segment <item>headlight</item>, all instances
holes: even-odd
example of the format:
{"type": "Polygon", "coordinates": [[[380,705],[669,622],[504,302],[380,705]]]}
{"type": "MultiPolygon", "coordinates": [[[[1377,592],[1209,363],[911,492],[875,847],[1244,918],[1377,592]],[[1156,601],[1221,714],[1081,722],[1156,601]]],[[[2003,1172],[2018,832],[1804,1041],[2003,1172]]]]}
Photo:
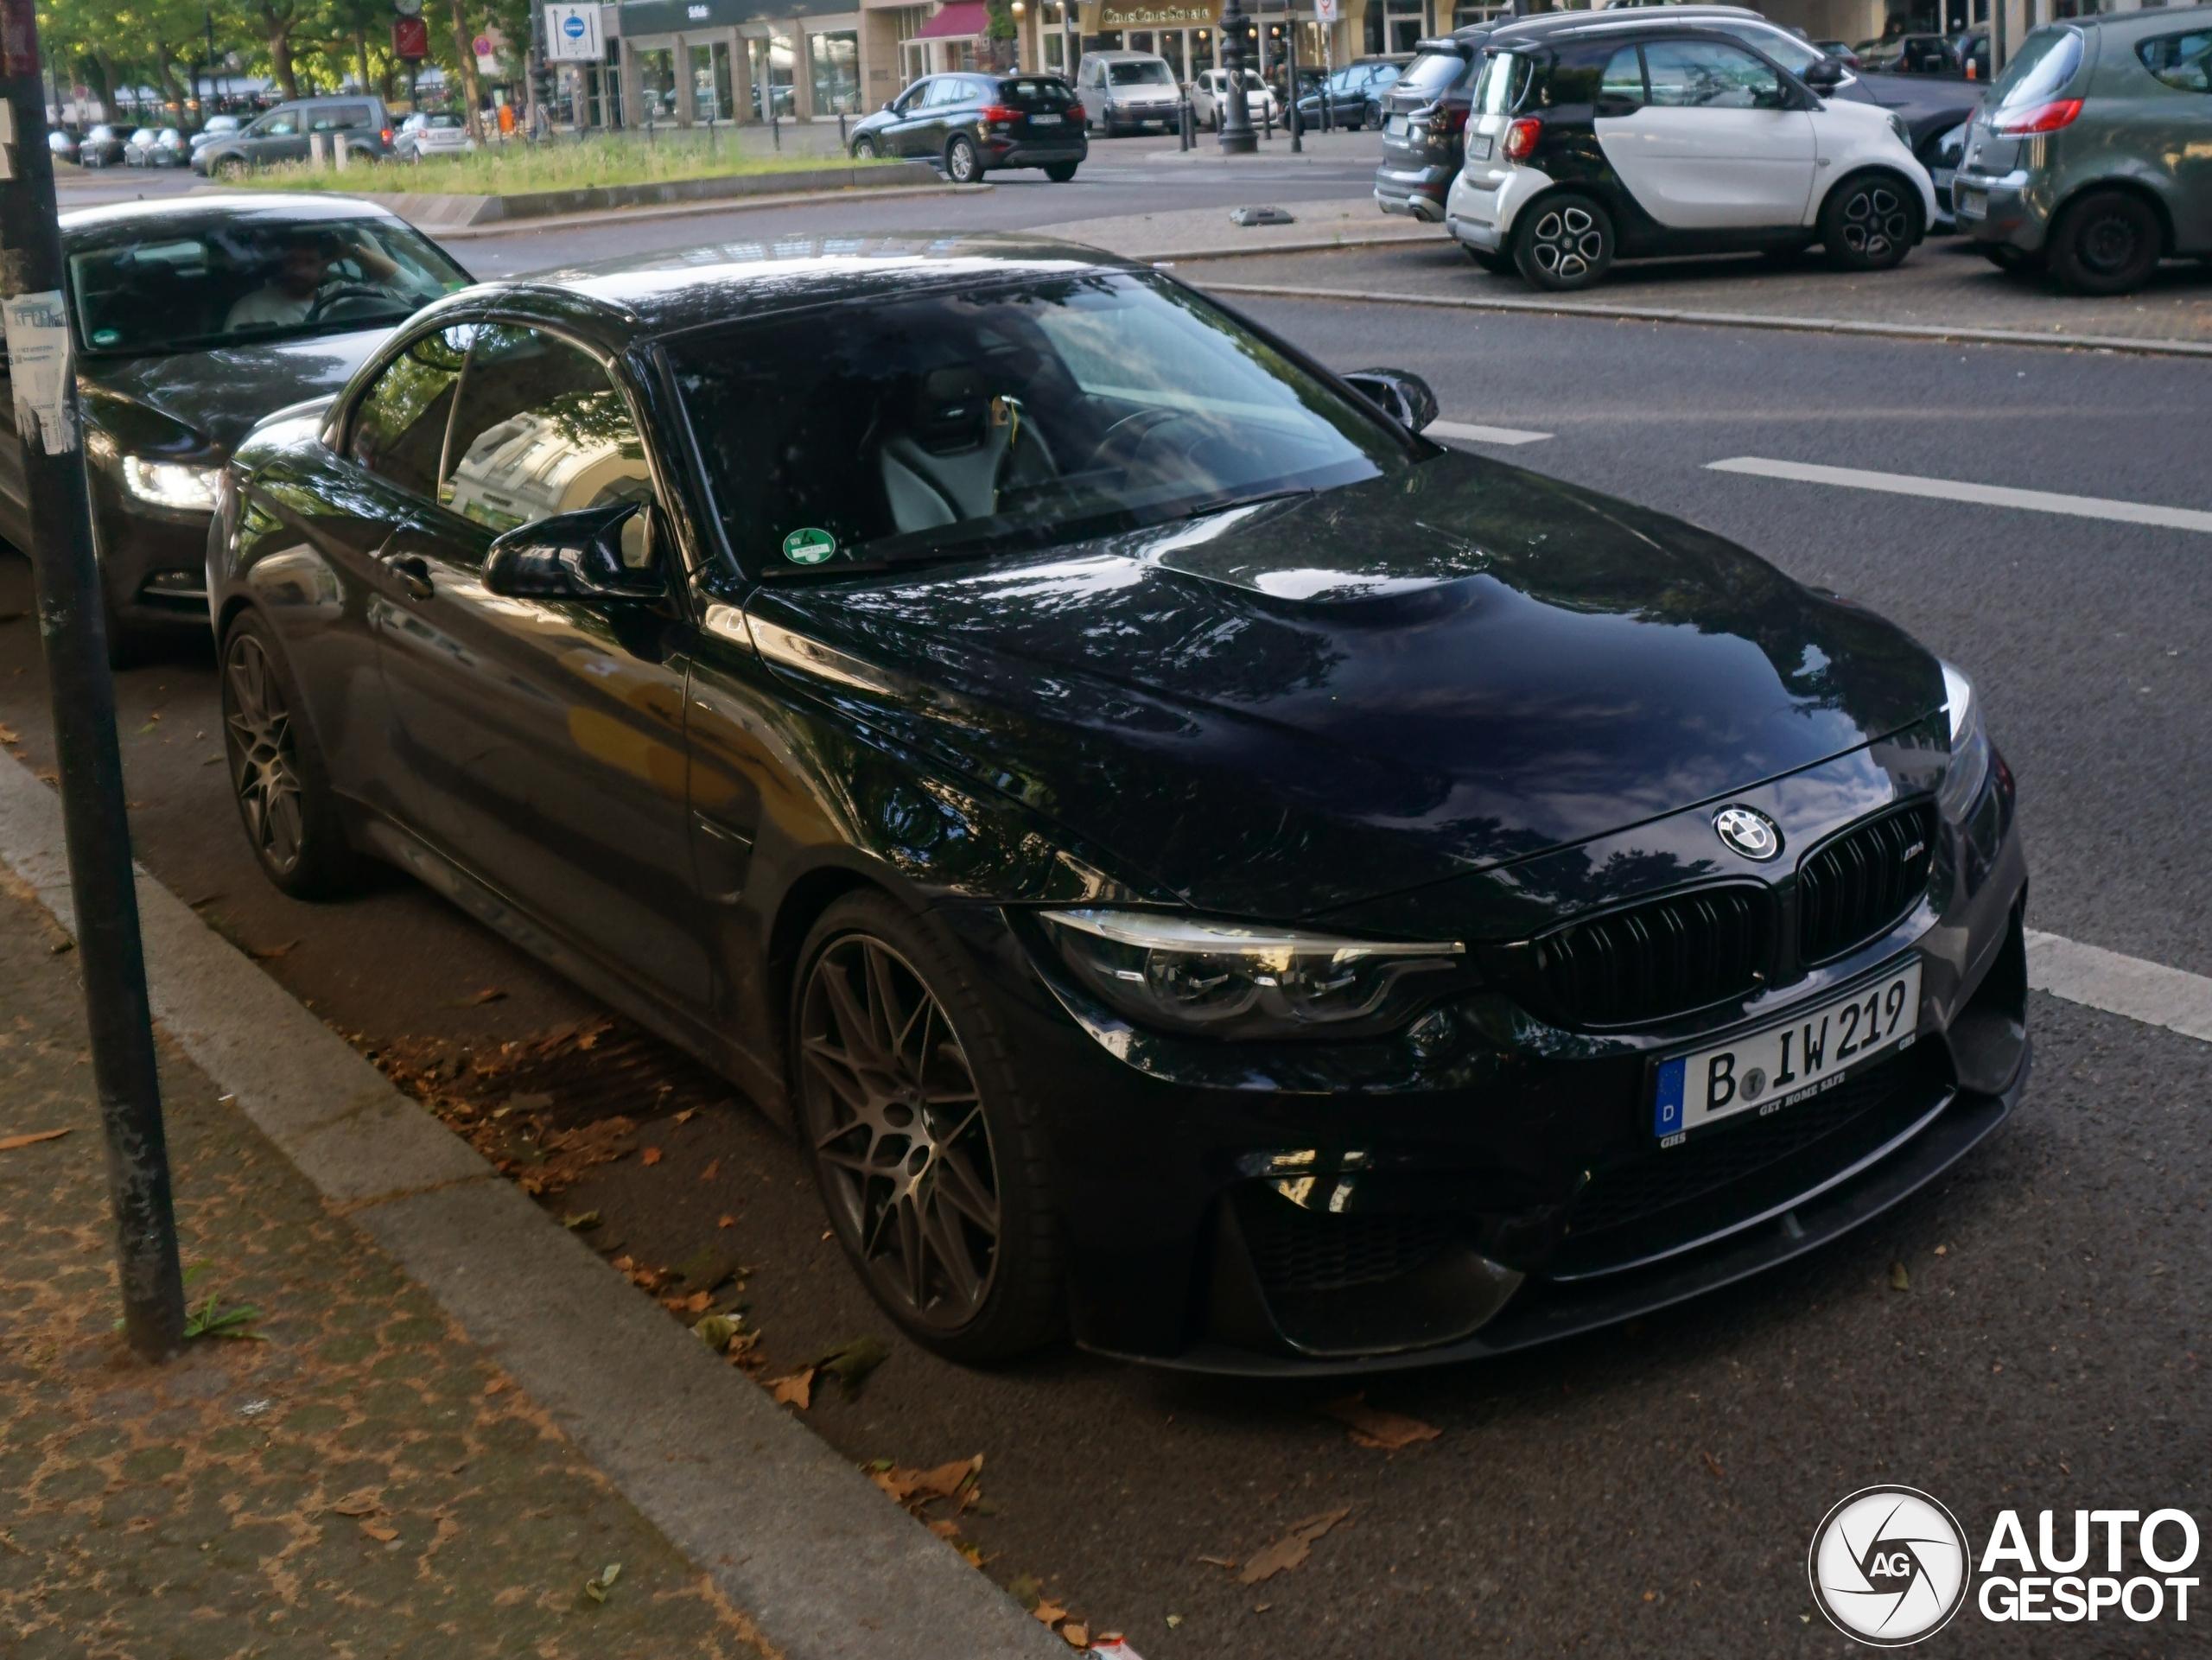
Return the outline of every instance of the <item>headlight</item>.
{"type": "Polygon", "coordinates": [[[1988,774],[1991,755],[1979,700],[1970,679],[1960,670],[1945,661],[1940,665],[1946,686],[1951,752],[1949,763],[1937,794],[1937,805],[1947,821],[1961,822],[1975,804],[1988,774]]]}
{"type": "Polygon", "coordinates": [[[1331,1035],[1347,1036],[1389,1029],[1444,988],[1440,974],[1463,965],[1465,948],[1457,942],[1391,943],[1133,912],[1078,910],[1042,913],[1042,919],[1065,959],[1090,990],[1132,1020],[1185,1033],[1224,1037],[1282,1037],[1325,1028],[1331,1035]]]}
{"type": "Polygon", "coordinates": [[[1910,128],[1903,118],[1894,111],[1890,111],[1887,117],[1888,122],[1898,142],[1909,150],[1912,149],[1910,128]]]}
{"type": "Polygon", "coordinates": [[[137,498],[168,508],[212,512],[222,469],[151,461],[130,455],[123,459],[122,472],[126,488],[137,498]]]}

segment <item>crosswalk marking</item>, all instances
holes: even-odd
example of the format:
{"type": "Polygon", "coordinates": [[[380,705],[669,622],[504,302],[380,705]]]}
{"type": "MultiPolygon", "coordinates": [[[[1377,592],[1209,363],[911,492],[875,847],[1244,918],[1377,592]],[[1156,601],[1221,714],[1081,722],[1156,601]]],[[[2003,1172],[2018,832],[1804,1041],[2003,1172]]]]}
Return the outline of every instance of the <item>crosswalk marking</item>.
{"type": "Polygon", "coordinates": [[[1495,445],[1516,446],[1550,440],[1554,435],[1549,433],[1501,427],[1437,420],[1424,429],[1424,435],[1435,439],[1495,445]]]}
{"type": "Polygon", "coordinates": [[[1708,463],[1707,470],[2155,526],[2212,533],[2212,512],[2172,507],[1961,481],[1752,457],[1738,457],[1708,463]]]}

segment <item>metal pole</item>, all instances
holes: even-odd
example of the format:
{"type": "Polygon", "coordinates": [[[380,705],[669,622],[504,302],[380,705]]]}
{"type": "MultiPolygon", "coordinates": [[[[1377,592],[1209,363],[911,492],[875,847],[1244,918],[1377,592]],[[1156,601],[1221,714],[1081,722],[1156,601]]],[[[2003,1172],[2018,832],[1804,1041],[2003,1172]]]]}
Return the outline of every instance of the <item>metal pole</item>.
{"type": "Polygon", "coordinates": [[[1286,58],[1287,79],[1290,99],[1287,121],[1292,153],[1302,153],[1302,121],[1300,111],[1299,67],[1296,37],[1297,22],[1294,13],[1287,14],[1286,26],[1287,35],[1286,58]]]}
{"type": "Polygon", "coordinates": [[[1258,145],[1249,118],[1249,98],[1243,82],[1244,62],[1243,32],[1246,20],[1241,8],[1241,0],[1226,0],[1218,26],[1218,55],[1224,75],[1224,95],[1217,102],[1217,130],[1219,149],[1226,155],[1254,155],[1258,145]]]}
{"type": "Polygon", "coordinates": [[[0,0],[0,97],[7,107],[0,139],[10,162],[0,190],[0,284],[29,515],[41,634],[50,684],[60,785],[96,1090],[100,1100],[127,1339],[141,1358],[159,1361],[181,1344],[185,1311],[118,738],[114,697],[79,433],[77,386],[63,289],[63,268],[33,0],[0,0]]]}

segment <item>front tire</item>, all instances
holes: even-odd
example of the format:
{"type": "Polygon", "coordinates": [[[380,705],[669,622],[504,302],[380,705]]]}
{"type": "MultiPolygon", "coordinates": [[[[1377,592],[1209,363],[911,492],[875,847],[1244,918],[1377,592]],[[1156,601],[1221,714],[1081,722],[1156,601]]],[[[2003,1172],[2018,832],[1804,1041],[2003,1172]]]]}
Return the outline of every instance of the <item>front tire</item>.
{"type": "Polygon", "coordinates": [[[1820,213],[1820,234],[1832,262],[1845,270],[1870,271],[1893,269],[1905,259],[1918,232],[1918,213],[1906,184],[1891,175],[1875,173],[1846,180],[1831,192],[1820,213]]]}
{"type": "Polygon", "coordinates": [[[972,141],[963,135],[956,135],[948,143],[946,152],[946,172],[950,180],[957,184],[967,184],[979,181],[983,171],[982,162],[972,141]]]}
{"type": "Polygon", "coordinates": [[[855,160],[878,160],[879,152],[874,137],[862,136],[854,141],[851,154],[855,160]]]}
{"type": "Polygon", "coordinates": [[[303,704],[273,631],[257,613],[242,613],[224,639],[220,686],[226,760],[241,819],[257,862],[274,887],[295,899],[320,899],[340,896],[359,886],[367,865],[347,841],[340,812],[318,743],[305,718],[303,704]]]}
{"type": "Polygon", "coordinates": [[[1047,1182],[1044,1139],[1035,1107],[1018,1084],[1002,1037],[976,989],[972,970],[940,925],[872,889],[836,900],[815,925],[801,953],[791,1038],[798,1123],[812,1157],[833,1230],[880,1307],[914,1340],[944,1358],[971,1365],[1001,1360],[1046,1342],[1060,1326],[1063,1307],[1062,1235],[1047,1182]]]}
{"type": "Polygon", "coordinates": [[[2113,296],[2131,292],[2146,281],[2164,253],[2164,228],[2155,211],[2141,199],[2126,192],[2107,191],[2090,194],[2067,206],[2053,226],[2045,251],[2049,272],[2064,291],[2081,296],[2113,296]]]}
{"type": "Polygon", "coordinates": [[[226,157],[219,160],[211,169],[215,177],[223,180],[235,181],[244,178],[249,170],[248,164],[240,157],[226,157]]]}
{"type": "Polygon", "coordinates": [[[1513,234],[1513,264],[1531,285],[1551,291],[1573,291],[1592,287],[1603,279],[1613,260],[1614,232],[1609,215],[1595,200],[1571,192],[1548,197],[1523,210],[1513,234]]]}

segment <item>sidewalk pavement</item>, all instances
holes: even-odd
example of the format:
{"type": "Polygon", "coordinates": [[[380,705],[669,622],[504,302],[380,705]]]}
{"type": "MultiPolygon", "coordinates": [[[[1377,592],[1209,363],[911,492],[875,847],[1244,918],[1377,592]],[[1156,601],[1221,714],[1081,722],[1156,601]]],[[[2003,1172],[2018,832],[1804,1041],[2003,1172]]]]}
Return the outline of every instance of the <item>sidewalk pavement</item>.
{"type": "MultiPolygon", "coordinates": [[[[1294,201],[1286,205],[1292,224],[1241,226],[1230,221],[1231,205],[1070,221],[1035,227],[1031,234],[1065,239],[1137,260],[1159,261],[1290,254],[1379,245],[1414,245],[1440,254],[1451,255],[1454,248],[1440,227],[1382,213],[1368,196],[1339,200],[1294,201]]],[[[1271,201],[1265,185],[1257,185],[1248,200],[1252,206],[1271,201]]]]}
{"type": "MultiPolygon", "coordinates": [[[[1290,290],[1328,301],[1388,303],[1396,301],[1598,315],[1662,316],[1668,321],[1726,322],[1976,339],[2093,348],[2170,350],[2191,355],[2212,353],[2212,266],[2169,261],[2138,294],[2107,300],[2063,296],[2039,279],[1999,271],[1961,238],[1931,238],[1891,272],[1857,274],[1836,270],[1817,251],[1780,263],[1752,256],[1637,262],[1618,266],[1596,288],[1571,296],[1543,296],[1516,277],[1485,273],[1439,233],[1428,239],[1286,258],[1262,247],[1248,258],[1212,258],[1185,273],[1191,281],[1227,293],[1290,290]]],[[[1059,232],[1083,240],[1081,227],[1069,226],[1059,232]]]]}
{"type": "Polygon", "coordinates": [[[137,1362],[117,1333],[114,1247],[75,957],[28,886],[0,869],[0,1139],[60,1130],[63,1135],[0,1152],[0,1299],[8,1332],[0,1356],[0,1648],[15,1656],[200,1657],[285,1653],[340,1656],[760,1657],[750,1625],[392,1262],[339,1216],[201,1071],[164,1038],[160,1054],[185,1262],[205,1265],[189,1289],[195,1302],[259,1311],[247,1338],[200,1337],[165,1367],[137,1362]]]}

